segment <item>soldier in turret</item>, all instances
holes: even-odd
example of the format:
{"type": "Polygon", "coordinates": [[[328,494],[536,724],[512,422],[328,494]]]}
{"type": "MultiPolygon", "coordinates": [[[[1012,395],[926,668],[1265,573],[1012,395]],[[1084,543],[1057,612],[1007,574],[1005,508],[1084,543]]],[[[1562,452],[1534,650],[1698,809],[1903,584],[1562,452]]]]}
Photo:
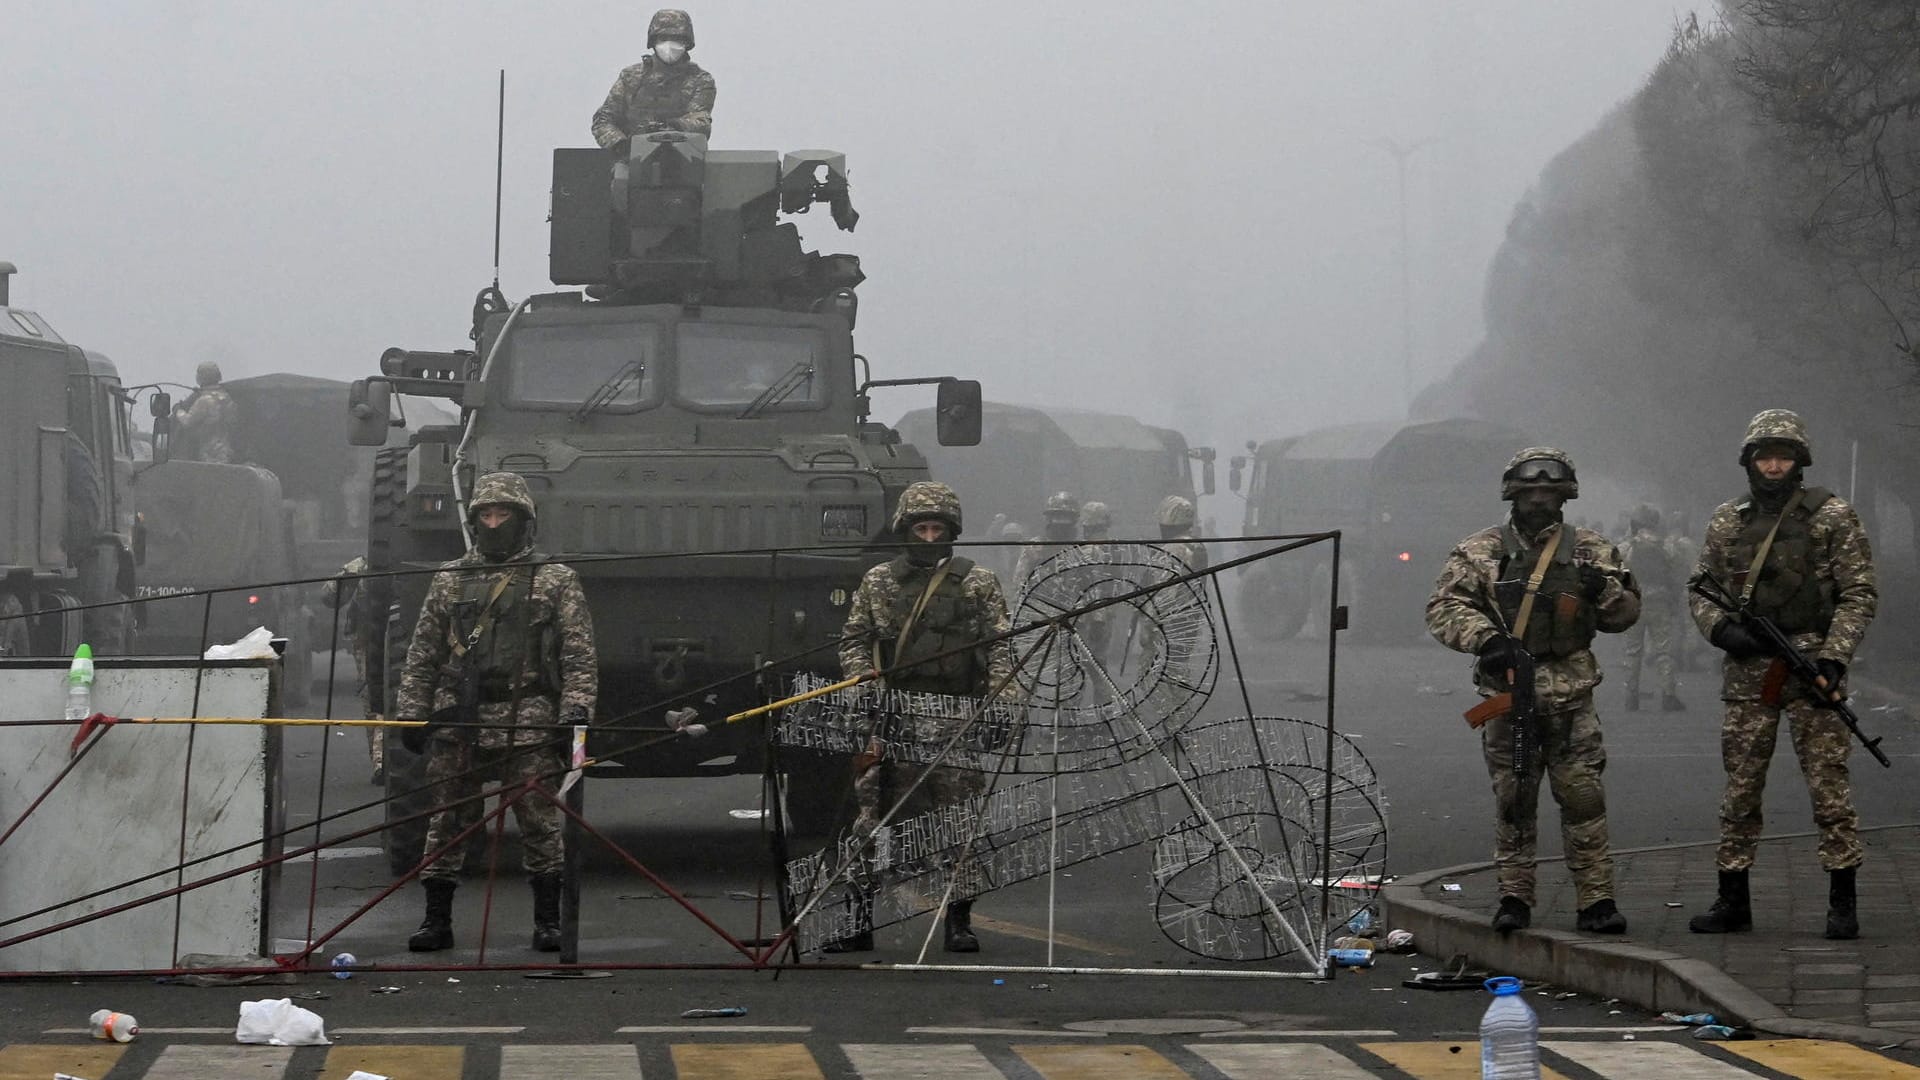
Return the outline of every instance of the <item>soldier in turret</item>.
{"type": "Polygon", "coordinates": [[[181,444],[175,456],[186,459],[225,464],[234,463],[233,436],[237,407],[232,397],[221,384],[223,380],[221,369],[211,360],[199,364],[196,370],[197,389],[175,408],[174,417],[176,436],[181,444]]]}
{"type": "Polygon", "coordinates": [[[682,9],[660,9],[651,18],[646,39],[650,54],[620,72],[603,104],[593,113],[592,134],[624,166],[630,139],[657,131],[679,131],[709,136],[716,91],[715,79],[688,56],[695,43],[690,15],[682,9]]]}

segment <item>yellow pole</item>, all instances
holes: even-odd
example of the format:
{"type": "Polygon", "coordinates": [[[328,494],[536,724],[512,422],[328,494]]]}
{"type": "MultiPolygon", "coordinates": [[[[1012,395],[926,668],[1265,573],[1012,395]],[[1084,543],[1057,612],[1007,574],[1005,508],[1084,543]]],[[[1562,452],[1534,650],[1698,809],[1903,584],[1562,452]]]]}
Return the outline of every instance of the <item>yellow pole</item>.
{"type": "Polygon", "coordinates": [[[861,684],[877,677],[878,672],[870,672],[767,704],[727,716],[724,722],[731,723],[759,716],[783,708],[861,684]]]}

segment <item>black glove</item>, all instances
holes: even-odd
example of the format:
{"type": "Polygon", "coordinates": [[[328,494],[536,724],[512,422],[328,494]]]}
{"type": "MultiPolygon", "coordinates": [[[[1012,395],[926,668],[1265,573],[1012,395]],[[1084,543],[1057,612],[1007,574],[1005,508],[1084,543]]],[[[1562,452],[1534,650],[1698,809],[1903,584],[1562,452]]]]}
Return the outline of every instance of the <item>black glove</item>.
{"type": "Polygon", "coordinates": [[[591,718],[591,712],[587,707],[578,705],[567,705],[560,710],[560,724],[570,727],[589,725],[591,718]]]}
{"type": "Polygon", "coordinates": [[[1599,566],[1592,563],[1581,563],[1578,567],[1578,573],[1584,597],[1591,603],[1598,603],[1605,592],[1610,576],[1599,566]]]}
{"type": "Polygon", "coordinates": [[[1734,659],[1747,659],[1771,655],[1773,651],[1772,644],[1760,632],[1743,620],[1723,619],[1714,628],[1709,636],[1711,645],[1726,652],[1734,659]]]}
{"type": "Polygon", "coordinates": [[[429,735],[429,728],[423,725],[416,727],[406,727],[400,729],[400,742],[407,751],[416,755],[424,753],[429,735]]]}
{"type": "Polygon", "coordinates": [[[1839,661],[1827,658],[1815,659],[1815,665],[1820,676],[1826,681],[1828,693],[1841,691],[1842,682],[1847,671],[1847,665],[1839,661]]]}
{"type": "Polygon", "coordinates": [[[1477,669],[1482,676],[1491,681],[1502,681],[1506,679],[1507,673],[1518,666],[1519,642],[1506,634],[1497,634],[1485,641],[1478,651],[1477,669]]]}

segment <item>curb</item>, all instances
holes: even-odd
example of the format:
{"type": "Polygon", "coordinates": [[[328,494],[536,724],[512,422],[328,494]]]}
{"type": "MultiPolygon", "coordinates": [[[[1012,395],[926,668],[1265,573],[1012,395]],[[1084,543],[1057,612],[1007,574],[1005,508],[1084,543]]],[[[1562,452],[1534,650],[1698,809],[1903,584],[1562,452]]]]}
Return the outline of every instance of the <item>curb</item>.
{"type": "Polygon", "coordinates": [[[1881,1048],[1920,1050],[1920,1039],[1904,1032],[1794,1017],[1708,962],[1660,948],[1607,941],[1567,930],[1529,929],[1504,936],[1493,931],[1488,917],[1427,898],[1421,890],[1432,881],[1492,870],[1494,864],[1482,862],[1414,873],[1383,886],[1379,895],[1387,925],[1411,931],[1422,954],[1443,959],[1462,954],[1478,966],[1607,998],[1615,998],[1655,1012],[1710,1012],[1733,1026],[1747,1025],[1764,1034],[1853,1042],[1881,1048]]]}

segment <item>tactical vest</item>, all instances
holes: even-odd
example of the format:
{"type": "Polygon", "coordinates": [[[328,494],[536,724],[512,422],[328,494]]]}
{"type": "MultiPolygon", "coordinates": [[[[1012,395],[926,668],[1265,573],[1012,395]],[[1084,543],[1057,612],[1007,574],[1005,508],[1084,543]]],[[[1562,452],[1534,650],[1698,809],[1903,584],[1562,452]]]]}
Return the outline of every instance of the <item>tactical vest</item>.
{"type": "Polygon", "coordinates": [[[532,585],[535,569],[520,566],[512,571],[509,583],[488,609],[488,600],[498,580],[497,574],[472,570],[462,573],[453,599],[449,621],[449,642],[467,642],[485,611],[490,612],[491,626],[471,647],[466,661],[456,657],[451,663],[457,668],[470,661],[477,666],[482,701],[506,701],[518,696],[524,698],[558,691],[557,683],[549,690],[545,657],[550,651],[544,641],[533,640],[530,626],[532,585]],[[515,686],[515,679],[529,669],[529,660],[543,660],[531,668],[539,677],[533,682],[515,686]]]}
{"type": "Polygon", "coordinates": [[[1673,590],[1686,575],[1679,571],[1674,556],[1669,552],[1659,536],[1647,533],[1636,533],[1628,542],[1627,556],[1630,568],[1643,590],[1666,591],[1673,590]]]}
{"type": "MultiPolygon", "coordinates": [[[[1575,534],[1572,525],[1562,525],[1563,535],[1539,587],[1522,640],[1525,650],[1537,660],[1569,657],[1589,648],[1596,634],[1596,613],[1585,597],[1577,566],[1573,562],[1575,534]]],[[[1504,549],[1494,592],[1506,627],[1516,625],[1528,582],[1537,564],[1540,550],[1527,548],[1510,524],[1502,529],[1504,549]]]]}
{"type": "MultiPolygon", "coordinates": [[[[1827,489],[1806,488],[1791,513],[1780,524],[1751,595],[1755,612],[1773,619],[1782,631],[1791,634],[1811,632],[1825,634],[1830,627],[1834,606],[1830,585],[1818,579],[1810,520],[1819,507],[1833,496],[1827,489]]],[[[1761,511],[1749,497],[1735,506],[1742,523],[1729,552],[1735,594],[1745,595],[1752,561],[1778,517],[1761,511]]]]}
{"type": "Polygon", "coordinates": [[[974,564],[964,557],[950,557],[945,575],[923,608],[903,649],[896,655],[896,638],[924,594],[930,570],[914,566],[902,576],[904,557],[898,557],[888,569],[900,584],[883,623],[893,634],[879,642],[882,666],[890,668],[957,649],[953,654],[924,662],[889,677],[886,684],[895,689],[959,695],[976,694],[977,677],[974,648],[963,648],[974,643],[971,618],[964,583],[974,564]]]}

